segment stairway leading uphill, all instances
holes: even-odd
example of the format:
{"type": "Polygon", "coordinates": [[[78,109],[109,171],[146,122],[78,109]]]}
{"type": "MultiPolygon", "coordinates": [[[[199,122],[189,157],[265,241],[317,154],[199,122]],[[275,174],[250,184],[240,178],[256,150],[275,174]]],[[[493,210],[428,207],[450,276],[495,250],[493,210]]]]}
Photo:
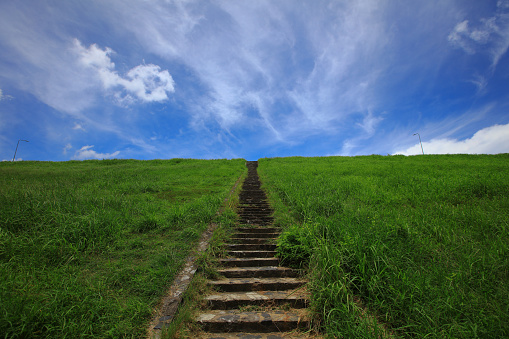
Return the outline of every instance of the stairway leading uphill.
{"type": "Polygon", "coordinates": [[[240,210],[240,224],[232,241],[228,246],[228,258],[220,260],[222,267],[218,272],[225,278],[209,281],[216,292],[206,297],[207,307],[195,318],[203,331],[201,338],[218,339],[226,339],[230,338],[249,339],[308,338],[295,330],[309,327],[309,318],[307,312],[308,296],[305,286],[306,280],[300,277],[300,271],[280,266],[275,254],[276,245],[275,240],[278,236],[278,230],[271,226],[273,220],[271,216],[272,210],[266,200],[266,195],[262,189],[257,172],[258,161],[247,162],[248,174],[239,196],[240,210]]]}

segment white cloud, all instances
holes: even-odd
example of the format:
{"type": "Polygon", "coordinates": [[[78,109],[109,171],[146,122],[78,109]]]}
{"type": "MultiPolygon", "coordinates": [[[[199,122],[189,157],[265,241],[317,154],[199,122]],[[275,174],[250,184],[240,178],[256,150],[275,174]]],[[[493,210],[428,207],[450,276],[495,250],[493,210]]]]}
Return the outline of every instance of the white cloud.
{"type": "Polygon", "coordinates": [[[63,154],[66,155],[67,155],[67,152],[73,148],[71,144],[69,142],[68,145],[67,143],[63,149],[63,154]]]}
{"type": "MultiPolygon", "coordinates": [[[[425,154],[486,154],[509,153],[509,124],[504,125],[496,125],[482,129],[477,132],[469,139],[461,140],[445,138],[441,139],[434,139],[428,142],[423,142],[422,144],[425,154]]],[[[421,147],[419,143],[405,150],[395,152],[394,154],[413,155],[421,153],[421,147]]]]}
{"type": "Polygon", "coordinates": [[[468,25],[468,20],[464,20],[456,25],[452,32],[448,35],[448,41],[454,45],[461,48],[466,52],[470,54],[473,54],[475,50],[470,45],[468,25]]]}
{"type": "Polygon", "coordinates": [[[355,123],[355,126],[360,128],[362,132],[354,137],[344,140],[341,150],[337,155],[350,156],[361,145],[365,143],[365,140],[370,140],[376,132],[376,128],[380,122],[384,120],[383,116],[387,112],[383,112],[377,116],[373,113],[372,109],[368,109],[367,114],[363,117],[362,122],[355,123]]]}
{"type": "Polygon", "coordinates": [[[81,124],[77,122],[75,122],[75,124],[73,128],[72,129],[74,130],[78,130],[85,131],[85,130],[81,124]]]}
{"type": "Polygon", "coordinates": [[[485,77],[477,74],[473,76],[473,79],[467,81],[473,84],[477,87],[477,94],[483,94],[486,92],[487,80],[485,77]]]}
{"type": "Polygon", "coordinates": [[[120,76],[115,70],[115,64],[111,61],[110,56],[113,52],[111,48],[100,49],[96,44],[92,44],[89,48],[85,48],[78,39],[74,39],[74,48],[79,57],[81,63],[88,68],[94,69],[100,79],[104,89],[114,91],[114,97],[118,99],[121,103],[131,103],[138,99],[144,102],[161,102],[168,99],[167,93],[172,93],[175,91],[174,82],[169,72],[166,70],[161,71],[160,67],[152,64],[144,65],[139,65],[128,71],[124,77],[120,76]]]}
{"type": "Polygon", "coordinates": [[[507,51],[509,47],[509,14],[507,10],[509,7],[509,1],[506,0],[497,2],[497,9],[495,13],[492,17],[479,19],[479,23],[473,25],[467,20],[458,23],[448,36],[448,41],[453,45],[462,49],[469,54],[473,54],[482,51],[486,51],[491,55],[492,61],[492,68],[495,68],[501,58],[507,51]]]}
{"type": "Polygon", "coordinates": [[[3,92],[1,88],[0,91],[0,101],[7,100],[9,100],[13,98],[12,96],[3,94],[3,92]]]}
{"type": "MultiPolygon", "coordinates": [[[[357,123],[357,126],[361,127],[366,134],[366,137],[369,137],[373,135],[375,131],[376,126],[384,119],[382,116],[374,116],[374,115],[371,109],[369,109],[367,114],[363,119],[362,123],[357,123]]],[[[383,114],[386,112],[382,113],[383,114]]]]}
{"type": "Polygon", "coordinates": [[[88,146],[84,146],[76,152],[73,158],[73,159],[77,160],[94,159],[108,159],[116,157],[120,152],[121,151],[116,151],[112,153],[98,153],[92,149],[95,145],[86,145],[88,146]]]}

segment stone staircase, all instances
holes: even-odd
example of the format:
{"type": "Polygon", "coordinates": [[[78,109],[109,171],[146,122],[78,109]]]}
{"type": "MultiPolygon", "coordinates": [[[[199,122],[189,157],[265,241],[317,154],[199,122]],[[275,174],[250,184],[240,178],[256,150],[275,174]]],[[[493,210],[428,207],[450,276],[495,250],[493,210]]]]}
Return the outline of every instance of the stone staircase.
{"type": "Polygon", "coordinates": [[[301,277],[301,272],[290,268],[278,266],[279,262],[275,255],[275,240],[279,234],[277,229],[272,227],[272,211],[266,200],[265,193],[261,189],[257,171],[258,162],[247,162],[248,174],[239,196],[240,208],[240,227],[236,228],[236,233],[227,246],[228,258],[220,260],[221,268],[217,272],[224,278],[208,281],[216,292],[205,297],[207,306],[195,319],[203,331],[198,337],[214,339],[224,338],[251,339],[307,338],[310,336],[297,330],[309,328],[309,317],[307,312],[308,294],[305,286],[306,280],[301,277]]]}

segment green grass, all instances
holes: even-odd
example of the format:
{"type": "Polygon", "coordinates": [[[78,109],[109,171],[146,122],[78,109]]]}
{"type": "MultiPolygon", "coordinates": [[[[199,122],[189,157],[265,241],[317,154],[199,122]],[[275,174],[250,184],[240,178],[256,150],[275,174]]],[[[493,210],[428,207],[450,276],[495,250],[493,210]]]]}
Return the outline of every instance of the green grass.
{"type": "Polygon", "coordinates": [[[262,159],[258,169],[263,183],[276,209],[276,223],[287,229],[280,240],[280,256],[288,262],[309,264],[312,276],[313,308],[322,315],[322,324],[330,337],[378,337],[385,331],[399,337],[434,338],[509,338],[509,154],[495,155],[382,156],[262,159]]]}
{"type": "Polygon", "coordinates": [[[175,159],[149,161],[113,160],[53,163],[47,162],[0,162],[0,277],[0,332],[2,337],[13,338],[140,337],[144,335],[154,307],[171,282],[208,223],[213,220],[235,182],[245,170],[245,160],[192,160],[175,159]]]}
{"type": "Polygon", "coordinates": [[[237,224],[238,215],[235,211],[238,201],[237,197],[240,190],[240,184],[235,191],[232,202],[215,221],[216,227],[210,239],[206,250],[197,255],[195,263],[197,270],[189,286],[183,295],[183,301],[179,308],[177,313],[168,326],[161,331],[161,339],[188,338],[192,338],[201,337],[202,332],[199,325],[195,322],[195,318],[201,311],[206,304],[203,298],[213,292],[212,286],[207,283],[209,279],[216,279],[220,276],[217,270],[220,266],[218,258],[226,257],[226,252],[225,244],[232,235],[237,224]]]}

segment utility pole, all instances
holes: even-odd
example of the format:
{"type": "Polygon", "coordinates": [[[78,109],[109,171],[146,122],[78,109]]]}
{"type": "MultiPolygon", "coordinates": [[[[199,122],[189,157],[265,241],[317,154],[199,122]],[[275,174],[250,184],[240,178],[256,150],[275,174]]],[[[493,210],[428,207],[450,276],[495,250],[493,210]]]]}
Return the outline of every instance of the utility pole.
{"type": "Polygon", "coordinates": [[[412,135],[416,136],[414,135],[418,135],[421,148],[423,156],[424,154],[423,147],[422,145],[421,138],[419,133],[415,133],[412,135]]]}
{"type": "Polygon", "coordinates": [[[20,141],[29,142],[28,140],[19,139],[17,143],[16,149],[14,154],[12,162],[13,161],[14,163],[15,159],[15,158],[19,144],[20,141]]]}

